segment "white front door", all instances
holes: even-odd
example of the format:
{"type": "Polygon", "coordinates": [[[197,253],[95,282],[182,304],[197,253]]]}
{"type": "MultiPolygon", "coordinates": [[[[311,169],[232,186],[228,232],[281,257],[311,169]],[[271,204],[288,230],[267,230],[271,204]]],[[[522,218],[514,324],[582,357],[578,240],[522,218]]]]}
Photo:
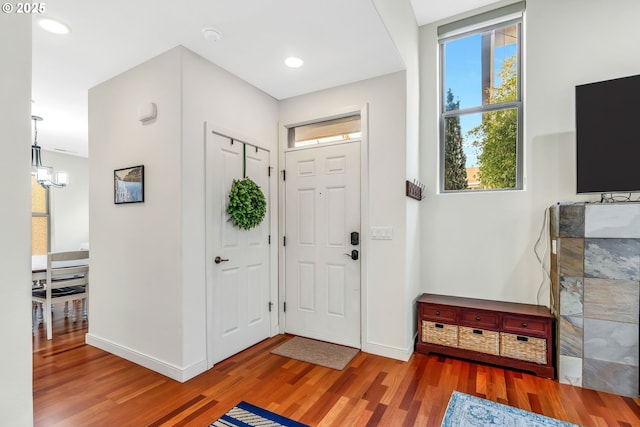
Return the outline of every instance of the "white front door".
{"type": "Polygon", "coordinates": [[[209,366],[237,353],[270,336],[269,292],[270,288],[269,221],[269,151],[256,148],[217,134],[207,128],[206,145],[206,229],[208,335],[208,362],[209,366]],[[267,200],[267,215],[259,226],[247,231],[240,229],[231,222],[226,211],[230,189],[234,179],[242,179],[246,168],[246,175],[260,186],[267,200]]]}
{"type": "Polygon", "coordinates": [[[360,260],[355,255],[360,249],[360,141],[295,150],[285,153],[285,235],[286,239],[285,252],[285,289],[286,295],[285,330],[289,333],[360,348],[360,260]],[[358,242],[352,241],[352,233],[358,233],[358,242]]]}

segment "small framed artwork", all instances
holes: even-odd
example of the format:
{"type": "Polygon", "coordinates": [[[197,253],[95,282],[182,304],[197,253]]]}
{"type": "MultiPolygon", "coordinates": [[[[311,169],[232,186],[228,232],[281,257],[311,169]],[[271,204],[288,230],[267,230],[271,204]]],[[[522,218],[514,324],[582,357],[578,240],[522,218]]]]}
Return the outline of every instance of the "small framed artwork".
{"type": "Polygon", "coordinates": [[[142,165],[115,170],[114,171],[114,204],[137,203],[144,202],[144,166],[142,165]]]}

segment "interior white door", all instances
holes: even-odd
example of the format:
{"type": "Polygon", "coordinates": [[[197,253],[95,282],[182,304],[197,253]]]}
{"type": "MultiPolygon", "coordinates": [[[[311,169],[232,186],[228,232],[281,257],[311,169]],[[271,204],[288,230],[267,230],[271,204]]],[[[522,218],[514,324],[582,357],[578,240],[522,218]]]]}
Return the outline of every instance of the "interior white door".
{"type": "Polygon", "coordinates": [[[256,148],[217,134],[208,129],[206,143],[206,186],[207,256],[208,340],[209,366],[237,353],[270,336],[269,299],[270,279],[269,232],[269,184],[268,179],[269,151],[256,148]],[[246,164],[246,175],[260,186],[267,200],[267,215],[260,225],[248,231],[240,229],[231,222],[226,211],[230,190],[234,179],[242,179],[246,164]]]}
{"type": "Polygon", "coordinates": [[[360,246],[351,240],[351,233],[360,233],[360,141],[291,151],[285,153],[285,216],[286,255],[285,266],[286,296],[285,329],[289,333],[360,348],[360,260],[352,258],[352,251],[360,251],[360,246]]]}

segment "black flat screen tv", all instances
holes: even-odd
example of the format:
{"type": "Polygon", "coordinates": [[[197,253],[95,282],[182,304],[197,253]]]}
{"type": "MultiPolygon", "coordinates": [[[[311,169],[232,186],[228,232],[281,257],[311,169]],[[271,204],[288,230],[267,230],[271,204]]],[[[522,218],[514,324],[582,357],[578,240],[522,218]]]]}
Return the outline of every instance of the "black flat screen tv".
{"type": "Polygon", "coordinates": [[[576,111],[577,188],[577,193],[593,193],[640,192],[640,75],[575,86],[576,111]]]}

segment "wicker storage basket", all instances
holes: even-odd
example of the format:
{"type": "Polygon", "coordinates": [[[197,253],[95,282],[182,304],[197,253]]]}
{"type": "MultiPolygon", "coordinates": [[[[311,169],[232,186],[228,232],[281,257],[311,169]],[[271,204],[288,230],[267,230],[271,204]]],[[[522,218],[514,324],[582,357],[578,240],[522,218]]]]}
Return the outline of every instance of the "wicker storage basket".
{"type": "Polygon", "coordinates": [[[500,333],[500,354],[503,356],[521,360],[529,361],[541,364],[547,364],[547,344],[545,339],[524,336],[506,333],[500,333]]]}
{"type": "Polygon", "coordinates": [[[422,323],[422,340],[423,342],[436,344],[453,347],[458,347],[458,326],[448,324],[432,322],[423,320],[422,323]]]}
{"type": "Polygon", "coordinates": [[[459,347],[462,348],[479,352],[497,355],[499,354],[499,334],[498,332],[460,326],[459,329],[459,347]]]}

